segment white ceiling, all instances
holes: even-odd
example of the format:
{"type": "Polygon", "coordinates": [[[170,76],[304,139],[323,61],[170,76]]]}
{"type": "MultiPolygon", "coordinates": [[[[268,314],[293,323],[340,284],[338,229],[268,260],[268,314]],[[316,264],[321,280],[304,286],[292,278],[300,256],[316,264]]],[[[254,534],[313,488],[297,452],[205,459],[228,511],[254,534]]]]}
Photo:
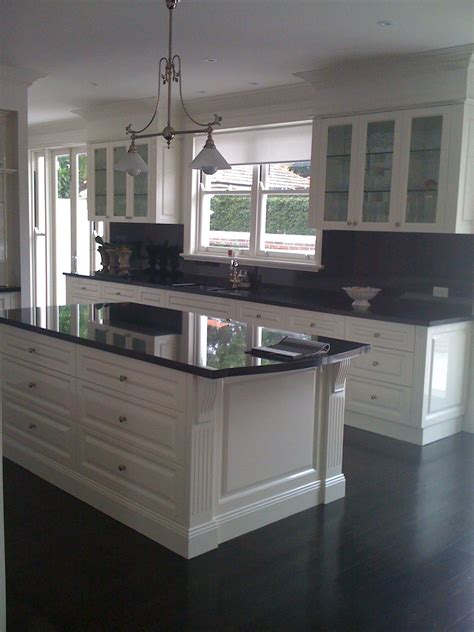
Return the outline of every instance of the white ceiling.
{"type": "MultiPolygon", "coordinates": [[[[474,42],[474,0],[182,0],[175,11],[175,51],[182,55],[185,97],[199,98],[204,90],[207,96],[298,82],[292,73],[311,69],[339,60],[385,54],[396,54],[436,49],[474,42]],[[392,27],[382,27],[376,23],[381,19],[393,21],[392,27]],[[216,58],[216,63],[205,63],[208,58],[216,58]]],[[[71,110],[113,101],[154,96],[156,82],[157,58],[167,53],[167,12],[163,0],[0,0],[2,6],[1,62],[37,71],[46,75],[32,86],[29,93],[30,124],[72,117],[71,110]]]]}

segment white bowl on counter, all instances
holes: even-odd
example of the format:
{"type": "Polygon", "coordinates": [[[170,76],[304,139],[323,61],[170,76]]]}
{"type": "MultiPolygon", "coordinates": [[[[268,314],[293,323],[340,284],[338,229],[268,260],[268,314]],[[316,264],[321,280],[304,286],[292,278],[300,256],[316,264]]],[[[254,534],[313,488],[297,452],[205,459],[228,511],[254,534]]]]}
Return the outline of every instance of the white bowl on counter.
{"type": "Polygon", "coordinates": [[[343,287],[343,289],[346,293],[353,300],[352,307],[359,309],[366,309],[370,307],[370,302],[381,290],[380,288],[364,287],[359,287],[343,287]]]}

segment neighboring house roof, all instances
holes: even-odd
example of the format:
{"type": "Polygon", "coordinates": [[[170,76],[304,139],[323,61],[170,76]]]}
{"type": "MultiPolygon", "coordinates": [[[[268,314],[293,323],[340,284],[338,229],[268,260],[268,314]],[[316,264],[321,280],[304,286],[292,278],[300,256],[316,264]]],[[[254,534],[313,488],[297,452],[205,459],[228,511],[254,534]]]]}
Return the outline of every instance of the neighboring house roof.
{"type": "MultiPolygon", "coordinates": [[[[251,168],[245,165],[234,165],[231,170],[218,171],[213,178],[213,189],[246,188],[250,189],[252,182],[252,177],[251,168]]],[[[291,190],[302,189],[308,189],[310,180],[310,177],[304,177],[290,170],[286,164],[274,164],[271,168],[271,188],[291,190]]]]}

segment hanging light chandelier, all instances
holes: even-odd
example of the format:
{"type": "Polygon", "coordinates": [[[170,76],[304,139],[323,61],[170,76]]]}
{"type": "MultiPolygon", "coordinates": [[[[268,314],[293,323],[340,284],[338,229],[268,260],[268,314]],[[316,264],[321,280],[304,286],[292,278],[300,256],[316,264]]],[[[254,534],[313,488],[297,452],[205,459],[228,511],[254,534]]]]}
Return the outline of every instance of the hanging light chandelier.
{"type": "Polygon", "coordinates": [[[183,100],[181,58],[178,54],[173,54],[172,43],[173,12],[180,0],[165,0],[169,14],[168,37],[168,56],[160,58],[158,72],[158,83],[157,98],[153,114],[146,126],[138,130],[134,130],[131,123],[126,128],[126,133],[130,138],[130,146],[125,157],[118,162],[114,167],[116,171],[124,171],[133,177],[148,172],[148,166],[139,154],[135,143],[136,139],[159,137],[163,137],[169,146],[176,135],[203,133],[207,133],[207,139],[203,148],[190,164],[191,169],[198,169],[209,175],[214,174],[217,170],[231,169],[231,167],[217,149],[212,136],[215,127],[221,125],[222,117],[215,113],[213,121],[205,123],[199,122],[190,115],[183,100]],[[178,83],[180,101],[184,112],[188,119],[198,127],[197,129],[183,130],[176,130],[171,124],[171,95],[173,83],[178,83]],[[167,123],[161,132],[153,133],[144,133],[152,124],[156,118],[158,113],[160,102],[161,85],[167,86],[167,123]]]}

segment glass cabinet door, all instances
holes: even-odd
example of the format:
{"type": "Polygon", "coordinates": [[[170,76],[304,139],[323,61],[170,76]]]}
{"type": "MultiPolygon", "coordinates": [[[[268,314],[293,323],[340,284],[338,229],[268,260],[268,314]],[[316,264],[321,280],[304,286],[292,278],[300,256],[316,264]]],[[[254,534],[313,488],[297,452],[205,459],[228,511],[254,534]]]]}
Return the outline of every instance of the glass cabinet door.
{"type": "Polygon", "coordinates": [[[105,217],[107,214],[107,149],[104,147],[94,149],[94,193],[93,191],[94,201],[95,216],[105,217]]]}
{"type": "Polygon", "coordinates": [[[127,146],[117,146],[113,148],[113,152],[111,168],[113,169],[113,217],[125,217],[127,214],[127,181],[129,177],[124,171],[116,171],[113,166],[126,157],[127,150],[127,146]]]}
{"type": "MultiPolygon", "coordinates": [[[[142,173],[133,179],[133,205],[132,214],[133,216],[143,218],[148,216],[148,191],[149,173],[142,173]]],[[[137,146],[137,150],[139,154],[148,166],[149,162],[148,144],[142,144],[137,146]]]]}
{"type": "Polygon", "coordinates": [[[351,162],[351,153],[353,130],[352,124],[330,125],[327,130],[326,173],[324,195],[324,210],[323,217],[325,222],[347,222],[349,213],[349,197],[351,162]]]}
{"type": "Polygon", "coordinates": [[[392,172],[394,153],[395,127],[395,120],[388,120],[384,121],[372,121],[367,124],[367,131],[365,151],[365,163],[364,184],[362,204],[362,222],[375,223],[388,223],[390,218],[390,207],[392,187],[392,172]]]}
{"type": "Polygon", "coordinates": [[[405,224],[435,224],[437,219],[438,189],[440,178],[440,164],[442,141],[443,115],[427,116],[412,119],[408,164],[408,175],[406,195],[405,224]]]}

